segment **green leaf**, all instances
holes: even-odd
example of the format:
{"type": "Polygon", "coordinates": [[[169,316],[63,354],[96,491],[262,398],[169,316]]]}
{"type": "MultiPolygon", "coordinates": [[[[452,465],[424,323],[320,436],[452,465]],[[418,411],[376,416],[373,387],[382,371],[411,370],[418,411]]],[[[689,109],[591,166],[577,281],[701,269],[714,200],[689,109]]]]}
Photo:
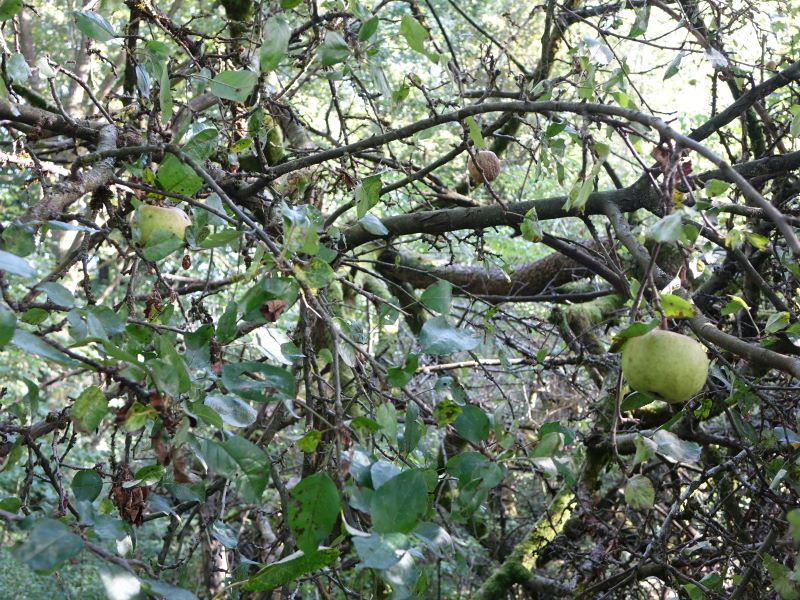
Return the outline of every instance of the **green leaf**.
{"type": "Polygon", "coordinates": [[[36,274],[35,270],[23,259],[16,255],[0,249],[0,271],[4,271],[10,274],[16,275],[27,278],[33,278],[36,274]]]}
{"type": "Polygon", "coordinates": [[[374,531],[381,533],[389,533],[396,532],[407,533],[414,529],[428,510],[428,493],[426,480],[421,470],[413,469],[402,472],[383,484],[372,496],[370,507],[374,531]]]}
{"type": "Polygon", "coordinates": [[[734,314],[740,310],[748,311],[750,308],[748,304],[740,297],[735,295],[730,295],[731,300],[721,309],[721,315],[726,316],[732,314],[734,314]]]}
{"type": "Polygon", "coordinates": [[[161,118],[163,123],[167,123],[171,119],[173,111],[173,102],[170,85],[170,81],[168,69],[163,65],[161,74],[159,92],[159,101],[161,113],[161,118]]]}
{"type": "Polygon", "coordinates": [[[483,137],[480,127],[472,116],[470,116],[465,119],[467,124],[470,138],[474,144],[478,149],[486,149],[486,143],[483,137]]]}
{"type": "Polygon", "coordinates": [[[626,484],[624,493],[625,499],[628,505],[635,510],[647,510],[653,507],[655,499],[655,491],[649,478],[639,475],[630,478],[626,484]]]}
{"type": "Polygon", "coordinates": [[[764,552],[762,559],[768,573],[773,586],[780,597],[784,600],[796,600],[800,599],[800,586],[789,568],[775,560],[773,557],[764,552]]]}
{"type": "Polygon", "coordinates": [[[434,355],[444,355],[459,352],[475,350],[481,341],[465,330],[452,327],[444,316],[438,316],[426,321],[419,334],[419,342],[423,353],[434,355]]]}
{"type": "Polygon", "coordinates": [[[462,408],[455,402],[449,399],[442,399],[436,406],[433,412],[433,416],[439,427],[443,427],[454,422],[462,412],[462,408]]]}
{"type": "Polygon", "coordinates": [[[379,202],[380,196],[380,191],[382,184],[380,175],[372,175],[363,179],[356,187],[354,191],[354,195],[356,203],[357,215],[359,219],[366,215],[369,210],[379,202]]]}
{"type": "Polygon", "coordinates": [[[667,243],[680,240],[682,236],[682,217],[681,213],[676,212],[668,215],[657,222],[650,228],[649,237],[655,241],[661,243],[667,243]]]}
{"type": "Polygon", "coordinates": [[[322,435],[320,431],[316,429],[309,431],[300,439],[296,443],[300,450],[305,453],[313,453],[320,443],[322,435]]]}
{"type": "Polygon", "coordinates": [[[633,392],[624,399],[620,406],[622,412],[633,411],[647,405],[655,401],[655,398],[643,392],[633,392]]]}
{"type": "Polygon", "coordinates": [[[790,322],[790,316],[788,312],[782,311],[784,312],[777,312],[770,315],[764,328],[764,332],[767,334],[772,334],[782,330],[789,326],[790,322]]]}
{"type": "Polygon", "coordinates": [[[671,294],[662,294],[660,297],[660,303],[666,317],[673,319],[685,319],[692,318],[696,313],[694,306],[688,301],[678,296],[671,294]]]}
{"type": "Polygon", "coordinates": [[[787,518],[789,525],[789,529],[792,536],[795,542],[800,542],[800,508],[795,508],[787,511],[787,518]]]}
{"type": "Polygon", "coordinates": [[[149,579],[141,579],[142,587],[148,592],[166,600],[197,600],[197,596],[193,593],[187,590],[173,586],[162,582],[149,579]]]}
{"type": "Polygon", "coordinates": [[[733,185],[727,182],[716,179],[710,179],[704,183],[706,194],[710,197],[714,197],[719,196],[727,192],[731,187],[733,185]]]}
{"type": "Polygon", "coordinates": [[[322,259],[315,257],[310,262],[308,266],[300,272],[304,281],[313,289],[322,289],[328,286],[335,279],[335,274],[331,266],[322,259]]]}
{"type": "Polygon", "coordinates": [[[2,348],[12,340],[16,329],[16,317],[14,313],[3,308],[0,308],[0,348],[2,348]]]}
{"type": "Polygon", "coordinates": [[[377,16],[373,16],[364,23],[359,30],[359,41],[364,42],[368,40],[375,35],[379,27],[379,19],[377,16]]]}
{"type": "Polygon", "coordinates": [[[172,232],[164,230],[158,230],[151,235],[143,249],[142,254],[147,261],[157,262],[162,260],[185,246],[185,242],[172,232]]]}
{"type": "Polygon", "coordinates": [[[686,53],[681,51],[671,62],[664,74],[663,80],[669,79],[678,73],[681,62],[686,53]]]}
{"type": "Polygon", "coordinates": [[[533,207],[525,214],[520,230],[521,228],[522,237],[526,240],[535,243],[540,243],[543,239],[543,230],[539,221],[535,207],[533,207]]]}
{"type": "Polygon", "coordinates": [[[4,510],[11,513],[17,513],[21,507],[21,500],[17,497],[12,496],[0,499],[0,510],[4,510]]]}
{"type": "Polygon", "coordinates": [[[229,391],[247,399],[259,402],[267,402],[275,399],[286,398],[293,398],[295,394],[295,386],[294,379],[291,373],[282,368],[258,362],[229,363],[223,367],[222,382],[229,391]],[[279,396],[265,395],[269,388],[279,396]],[[255,374],[259,377],[251,377],[255,374]]]}
{"type": "Polygon", "coordinates": [[[10,19],[17,15],[20,11],[23,3],[22,0],[4,0],[0,5],[0,21],[5,21],[10,19]]]}
{"type": "Polygon", "coordinates": [[[128,488],[138,486],[150,486],[159,483],[163,478],[165,474],[165,470],[163,466],[159,464],[154,464],[150,465],[147,465],[137,470],[132,481],[125,482],[123,485],[124,488],[128,488]]]}
{"type": "Polygon", "coordinates": [[[425,42],[428,38],[428,31],[412,16],[407,14],[402,17],[400,29],[400,33],[406,40],[410,48],[419,53],[427,55],[425,47],[425,42]]]}
{"type": "Polygon", "coordinates": [[[303,0],[280,0],[280,4],[281,8],[286,9],[292,9],[302,4],[303,0]]]}
{"type": "Polygon", "coordinates": [[[699,462],[702,450],[701,446],[697,443],[681,439],[674,434],[664,429],[660,429],[653,434],[653,439],[658,445],[657,451],[673,463],[682,463],[695,464],[699,462]]]}
{"type": "Polygon", "coordinates": [[[796,137],[800,136],[800,111],[796,112],[792,119],[790,127],[790,133],[792,137],[796,137]]]}
{"type": "Polygon", "coordinates": [[[49,574],[56,570],[68,560],[81,552],[83,548],[83,541],[79,536],[71,532],[69,528],[61,522],[52,519],[44,518],[35,523],[27,540],[14,548],[12,552],[17,559],[25,563],[34,571],[39,574],[49,574]]]}
{"type": "Polygon", "coordinates": [[[294,581],[303,575],[313,572],[333,564],[339,556],[339,550],[327,548],[316,552],[312,555],[306,555],[301,551],[296,552],[277,562],[270,564],[248,579],[244,586],[245,590],[251,592],[268,592],[294,581]]]}
{"type": "Polygon", "coordinates": [[[62,285],[56,282],[46,282],[38,285],[36,288],[45,292],[50,300],[53,303],[62,307],[71,308],[75,305],[75,300],[73,294],[66,288],[62,285]]]}
{"type": "Polygon", "coordinates": [[[6,68],[8,76],[15,82],[22,84],[28,81],[31,75],[31,70],[24,57],[21,53],[14,53],[8,58],[6,68]]]}
{"type": "Polygon", "coordinates": [[[344,62],[350,55],[351,51],[347,42],[342,35],[334,31],[328,31],[323,41],[318,50],[318,57],[323,66],[332,66],[344,62]]]}
{"type": "Polygon", "coordinates": [[[20,329],[15,330],[11,343],[22,350],[42,357],[57,363],[73,367],[77,366],[79,363],[64,354],[35,335],[20,329]]]}
{"type": "Polygon", "coordinates": [[[118,37],[112,25],[103,17],[97,13],[91,12],[73,11],[71,14],[75,20],[77,26],[79,30],[90,38],[100,42],[106,42],[118,37]]]}
{"type": "Polygon", "coordinates": [[[379,535],[373,534],[366,537],[355,536],[352,540],[361,561],[363,567],[381,570],[388,569],[403,559],[409,546],[409,537],[403,534],[393,533],[394,534],[379,535]]]}
{"type": "Polygon", "coordinates": [[[216,96],[220,98],[237,102],[244,102],[249,96],[253,90],[258,80],[258,76],[255,72],[244,69],[235,71],[221,71],[210,83],[209,91],[216,96]]]}
{"type": "Polygon", "coordinates": [[[102,490],[103,482],[99,474],[93,470],[81,470],[76,473],[72,480],[71,487],[74,494],[77,500],[85,500],[90,502],[96,499],[102,490]]]}
{"type": "Polygon", "coordinates": [[[265,73],[269,72],[277,68],[282,60],[287,55],[289,42],[292,31],[288,22],[283,15],[277,15],[272,17],[265,23],[263,33],[263,42],[259,53],[261,71],[265,73]]]}
{"type": "Polygon", "coordinates": [[[262,449],[245,439],[237,436],[232,436],[220,445],[242,471],[244,475],[241,492],[243,499],[247,502],[259,502],[267,483],[269,472],[269,459],[262,449]]]}
{"type": "Polygon", "coordinates": [[[370,214],[367,214],[358,220],[359,223],[363,226],[365,230],[374,235],[379,236],[386,236],[389,234],[389,230],[384,225],[380,219],[375,216],[370,214]]]}
{"type": "Polygon", "coordinates": [[[453,287],[451,283],[445,280],[440,280],[435,283],[427,287],[420,297],[420,301],[429,309],[441,315],[449,314],[452,300],[452,291],[453,287]]]}
{"type": "Polygon", "coordinates": [[[453,424],[459,435],[470,442],[477,443],[487,439],[491,430],[491,424],[489,418],[483,410],[476,406],[468,404],[460,408],[461,412],[455,420],[453,424]]]}
{"type": "Polygon", "coordinates": [[[292,500],[289,505],[288,514],[288,521],[299,548],[307,555],[317,552],[319,546],[330,534],[337,520],[341,504],[337,488],[327,473],[319,472],[300,481],[290,492],[292,500]]]}
{"type": "Polygon", "coordinates": [[[71,415],[76,428],[80,431],[88,433],[94,431],[98,426],[107,412],[108,406],[108,402],[102,390],[96,386],[91,386],[82,392],[76,400],[71,410],[71,415]]]}
{"type": "Polygon", "coordinates": [[[199,248],[208,249],[222,247],[227,245],[241,237],[242,232],[235,229],[226,229],[214,233],[204,238],[198,245],[199,248]]]}
{"type": "Polygon", "coordinates": [[[166,191],[189,196],[194,195],[203,186],[203,180],[190,166],[183,164],[177,156],[168,153],[161,162],[156,174],[156,179],[161,188],[166,191]]]}
{"type": "Polygon", "coordinates": [[[248,404],[236,396],[226,395],[210,395],[204,401],[204,405],[209,407],[219,414],[223,422],[228,425],[234,427],[246,427],[254,423],[257,417],[257,411],[248,404]]]}

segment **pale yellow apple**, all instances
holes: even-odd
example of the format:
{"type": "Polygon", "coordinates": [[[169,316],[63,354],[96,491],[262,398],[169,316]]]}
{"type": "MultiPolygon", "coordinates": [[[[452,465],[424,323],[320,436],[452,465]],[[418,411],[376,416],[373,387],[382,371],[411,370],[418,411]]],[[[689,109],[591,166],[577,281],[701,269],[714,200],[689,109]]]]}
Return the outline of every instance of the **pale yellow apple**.
{"type": "Polygon", "coordinates": [[[698,393],[704,386],[708,376],[709,360],[703,346],[695,340],[681,334],[663,330],[653,330],[647,334],[629,339],[625,344],[622,351],[622,372],[629,386],[636,391],[653,394],[670,403],[679,403],[687,400],[698,393]]]}
{"type": "Polygon", "coordinates": [[[188,215],[178,207],[163,207],[151,205],[141,205],[137,211],[136,221],[140,229],[142,245],[148,245],[149,241],[159,232],[168,232],[174,234],[181,240],[185,240],[185,230],[193,223],[188,215]]]}

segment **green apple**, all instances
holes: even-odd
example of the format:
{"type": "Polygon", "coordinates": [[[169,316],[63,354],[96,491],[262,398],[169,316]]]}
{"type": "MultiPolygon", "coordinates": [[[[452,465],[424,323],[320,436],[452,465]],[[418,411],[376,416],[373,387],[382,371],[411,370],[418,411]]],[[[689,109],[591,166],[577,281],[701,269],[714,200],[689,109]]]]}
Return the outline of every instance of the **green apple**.
{"type": "Polygon", "coordinates": [[[175,234],[180,240],[185,240],[185,230],[192,224],[191,220],[184,211],[176,207],[163,207],[151,205],[141,205],[137,211],[137,222],[141,234],[140,238],[142,245],[146,246],[155,235],[161,232],[175,234]]]}
{"type": "Polygon", "coordinates": [[[671,403],[684,402],[696,394],[703,388],[708,375],[709,361],[703,346],[692,338],[673,332],[662,330],[653,330],[647,334],[629,339],[622,349],[622,372],[630,387],[636,391],[654,394],[671,403]]]}

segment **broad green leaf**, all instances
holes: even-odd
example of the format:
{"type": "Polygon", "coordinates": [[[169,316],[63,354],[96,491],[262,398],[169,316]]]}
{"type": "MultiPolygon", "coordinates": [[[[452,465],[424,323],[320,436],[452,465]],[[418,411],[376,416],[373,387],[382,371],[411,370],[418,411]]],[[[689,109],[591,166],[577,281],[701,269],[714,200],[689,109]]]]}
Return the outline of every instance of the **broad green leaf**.
{"type": "Polygon", "coordinates": [[[305,478],[296,485],[290,492],[292,499],[289,504],[288,521],[296,540],[298,548],[308,555],[315,553],[320,545],[332,531],[338,517],[341,504],[338,492],[335,485],[327,473],[321,472],[305,478]]]}
{"type": "Polygon", "coordinates": [[[226,395],[210,395],[204,400],[204,404],[216,411],[227,425],[234,427],[247,427],[256,421],[257,415],[257,411],[248,404],[236,396],[226,395]]]}
{"type": "Polygon", "coordinates": [[[419,334],[419,342],[423,353],[434,355],[444,355],[459,352],[475,350],[481,341],[466,330],[456,328],[450,325],[444,316],[438,316],[426,321],[419,334]]]}
{"type": "Polygon", "coordinates": [[[56,282],[45,282],[37,286],[37,289],[44,291],[47,295],[51,302],[62,307],[69,308],[73,308],[75,301],[73,294],[66,288],[62,285],[56,282]]]}
{"type": "Polygon", "coordinates": [[[305,282],[313,289],[322,289],[331,284],[335,277],[335,273],[330,265],[322,259],[315,257],[309,263],[307,267],[299,272],[305,282]]]}
{"type": "Polygon", "coordinates": [[[396,532],[407,533],[414,529],[428,510],[428,493],[426,480],[421,470],[415,469],[410,469],[399,474],[388,481],[373,493],[370,505],[370,513],[372,517],[373,529],[379,533],[391,533],[396,532]]]}
{"type": "Polygon", "coordinates": [[[295,393],[295,385],[293,376],[290,372],[282,368],[258,362],[229,363],[223,367],[222,382],[229,391],[247,399],[259,402],[265,402],[282,397],[287,398],[293,398],[295,393]],[[269,390],[277,394],[277,398],[272,395],[266,395],[269,390]]]}
{"type": "Polygon", "coordinates": [[[12,338],[11,343],[22,350],[42,357],[57,363],[73,367],[80,364],[44,341],[37,336],[21,329],[16,329],[12,338]]]}
{"type": "Polygon", "coordinates": [[[106,42],[118,37],[112,25],[102,16],[94,12],[72,11],[72,15],[79,30],[90,38],[100,42],[106,42]]]}
{"type": "Polygon", "coordinates": [[[647,510],[653,507],[655,499],[655,491],[651,482],[648,478],[640,475],[637,475],[630,478],[626,484],[624,493],[625,499],[628,505],[635,510],[647,510]]]}
{"type": "Polygon", "coordinates": [[[800,109],[798,112],[794,114],[790,126],[790,133],[792,137],[796,137],[800,136],[800,109]]]}
{"type": "Polygon", "coordinates": [[[710,197],[714,197],[719,196],[727,192],[732,186],[730,183],[716,179],[710,179],[704,183],[706,194],[710,197]]]}
{"type": "Polygon", "coordinates": [[[108,406],[108,402],[102,390],[95,386],[91,386],[83,391],[76,400],[71,410],[71,415],[76,428],[80,431],[88,433],[94,431],[98,426],[107,412],[108,406]]]}
{"type": "Polygon", "coordinates": [[[296,442],[297,445],[300,450],[305,453],[313,453],[320,443],[322,435],[320,431],[316,429],[312,429],[296,442]]]}
{"type": "Polygon", "coordinates": [[[491,430],[491,424],[489,419],[485,412],[477,406],[468,404],[460,408],[462,409],[453,424],[456,430],[460,436],[469,441],[474,443],[478,443],[487,439],[491,430]]]}
{"type": "Polygon", "coordinates": [[[520,228],[521,230],[522,236],[525,240],[536,243],[543,241],[543,230],[539,221],[535,207],[532,207],[525,215],[520,228]]]}
{"type": "Polygon", "coordinates": [[[682,59],[687,54],[681,50],[676,56],[669,65],[664,74],[663,80],[669,79],[678,73],[682,59]]]}
{"type": "Polygon", "coordinates": [[[364,42],[368,40],[375,35],[379,27],[379,19],[377,16],[373,16],[373,17],[364,22],[359,31],[358,37],[360,41],[364,42]]]}
{"type": "Polygon", "coordinates": [[[9,77],[15,82],[22,84],[28,81],[31,75],[31,70],[24,57],[21,53],[13,53],[7,60],[7,64],[6,69],[9,77]]]}
{"type": "Polygon", "coordinates": [[[350,55],[351,51],[347,42],[342,35],[334,31],[328,31],[323,41],[318,50],[318,57],[323,66],[332,66],[344,62],[350,55]]]}
{"type": "Polygon", "coordinates": [[[784,600],[796,600],[800,599],[800,584],[796,579],[791,569],[780,563],[767,553],[763,553],[762,559],[768,573],[773,586],[780,597],[784,600]]]}
{"type": "Polygon", "coordinates": [[[197,596],[193,593],[185,589],[181,588],[159,581],[148,579],[142,579],[141,582],[144,589],[160,598],[167,600],[197,600],[197,596]]]}
{"type": "Polygon", "coordinates": [[[380,196],[380,191],[382,184],[380,175],[371,175],[363,179],[356,187],[354,191],[354,195],[356,202],[357,216],[360,220],[369,210],[379,202],[380,196]]]}
{"type": "Polygon", "coordinates": [[[173,111],[173,102],[170,84],[168,69],[164,66],[161,73],[159,92],[159,101],[161,113],[161,118],[163,123],[167,123],[171,119],[173,111]]]}
{"type": "Polygon", "coordinates": [[[246,69],[234,71],[221,71],[210,83],[210,88],[211,93],[220,98],[237,102],[244,102],[252,92],[258,80],[258,76],[255,72],[246,69]]]}
{"type": "Polygon", "coordinates": [[[243,499],[248,502],[259,502],[267,483],[269,472],[269,459],[262,449],[251,442],[238,436],[232,436],[220,445],[242,471],[244,475],[241,491],[243,499]]]}
{"type": "Polygon", "coordinates": [[[696,464],[700,459],[702,449],[700,445],[694,442],[680,439],[679,437],[665,429],[660,429],[653,434],[653,439],[658,445],[658,452],[667,458],[670,462],[696,464]]]}
{"type": "Polygon", "coordinates": [[[382,570],[390,568],[401,560],[410,546],[408,536],[400,533],[390,533],[385,535],[372,534],[367,537],[354,536],[352,540],[361,561],[363,567],[382,570]]]}
{"type": "Polygon", "coordinates": [[[368,214],[359,219],[359,223],[363,226],[365,230],[377,236],[386,236],[389,234],[389,230],[384,225],[380,219],[373,215],[368,214]]]}
{"type": "Polygon", "coordinates": [[[276,69],[287,53],[292,30],[286,18],[282,15],[277,15],[272,17],[265,23],[263,33],[263,42],[259,53],[261,71],[266,73],[276,69]]]}
{"type": "Polygon", "coordinates": [[[452,291],[453,287],[451,283],[445,280],[440,280],[435,283],[427,287],[420,297],[420,301],[428,308],[434,312],[444,315],[449,313],[452,301],[452,291]]]}
{"type": "Polygon", "coordinates": [[[49,518],[44,518],[35,523],[27,539],[15,547],[12,552],[17,559],[25,563],[35,572],[41,574],[49,574],[56,570],[68,560],[81,552],[84,546],[81,538],[75,534],[63,523],[49,518]]]}
{"type": "Polygon", "coordinates": [[[203,186],[203,180],[189,165],[183,164],[177,156],[168,153],[162,161],[157,171],[156,176],[157,181],[161,188],[166,191],[189,196],[194,195],[203,186]]]}
{"type": "Polygon", "coordinates": [[[92,470],[81,470],[76,473],[72,480],[71,487],[74,494],[77,500],[85,500],[90,502],[96,499],[102,490],[103,484],[102,479],[96,471],[92,470]]]}
{"type": "Polygon", "coordinates": [[[425,47],[425,42],[428,38],[428,31],[412,16],[407,14],[402,17],[400,29],[400,33],[406,40],[410,48],[419,53],[427,55],[425,47]]]}
{"type": "Polygon", "coordinates": [[[244,586],[245,590],[251,592],[268,592],[294,581],[303,575],[319,570],[332,564],[339,556],[339,550],[327,548],[310,555],[306,555],[301,551],[296,552],[277,562],[270,564],[248,579],[244,586]]]}
{"type": "Polygon", "coordinates": [[[657,222],[650,228],[649,237],[657,242],[664,243],[673,242],[681,239],[682,235],[682,217],[681,213],[676,212],[668,215],[657,222]]]}
{"type": "Polygon", "coordinates": [[[5,21],[10,19],[17,15],[20,11],[23,3],[22,0],[3,0],[0,4],[0,21],[5,21]]]}
{"type": "Polygon", "coordinates": [[[0,271],[4,271],[10,274],[16,275],[27,278],[34,277],[36,274],[35,270],[22,258],[4,250],[0,250],[0,271]]]}
{"type": "Polygon", "coordinates": [[[688,319],[693,317],[696,312],[694,306],[688,301],[678,296],[671,294],[662,294],[660,297],[660,303],[666,317],[672,319],[688,319]]]}
{"type": "Polygon", "coordinates": [[[0,348],[2,348],[10,342],[14,335],[16,327],[16,317],[14,313],[6,309],[0,308],[0,348]]]}
{"type": "Polygon", "coordinates": [[[480,127],[472,116],[466,118],[470,138],[477,149],[486,149],[486,143],[483,137],[480,127]]]}

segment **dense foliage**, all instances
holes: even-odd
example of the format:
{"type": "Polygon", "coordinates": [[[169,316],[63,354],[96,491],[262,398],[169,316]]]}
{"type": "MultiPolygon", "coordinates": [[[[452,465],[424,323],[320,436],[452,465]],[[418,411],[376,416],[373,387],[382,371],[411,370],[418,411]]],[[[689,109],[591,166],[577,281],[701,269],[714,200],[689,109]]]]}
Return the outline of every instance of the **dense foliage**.
{"type": "Polygon", "coordinates": [[[0,598],[84,597],[243,598],[800,598],[800,435],[796,426],[800,399],[800,194],[798,12],[791,2],[672,0],[493,2],[470,0],[171,0],[91,0],[84,5],[0,0],[0,293],[0,520],[4,545],[0,598]],[[659,328],[691,337],[651,334],[659,328]]]}

